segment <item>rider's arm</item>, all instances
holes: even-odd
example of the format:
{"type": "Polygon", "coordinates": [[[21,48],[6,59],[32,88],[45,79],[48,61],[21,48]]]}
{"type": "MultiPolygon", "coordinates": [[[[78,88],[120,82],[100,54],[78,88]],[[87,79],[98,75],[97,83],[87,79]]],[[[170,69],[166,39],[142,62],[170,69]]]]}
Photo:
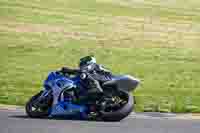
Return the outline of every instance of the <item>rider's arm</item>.
{"type": "Polygon", "coordinates": [[[96,71],[108,73],[112,73],[110,71],[101,65],[98,65],[97,63],[96,70],[96,71]]]}
{"type": "Polygon", "coordinates": [[[66,74],[72,75],[76,75],[79,71],[78,69],[73,69],[66,67],[62,67],[60,71],[61,73],[66,74]]]}
{"type": "Polygon", "coordinates": [[[100,74],[101,73],[107,75],[112,75],[111,71],[107,69],[101,65],[96,64],[95,71],[100,74]]]}

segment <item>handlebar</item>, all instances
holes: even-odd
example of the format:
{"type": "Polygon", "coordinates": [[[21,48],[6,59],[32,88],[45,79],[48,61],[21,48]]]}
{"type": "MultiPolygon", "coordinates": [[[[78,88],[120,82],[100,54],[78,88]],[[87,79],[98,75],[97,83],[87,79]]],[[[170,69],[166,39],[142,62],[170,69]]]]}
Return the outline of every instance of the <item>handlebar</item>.
{"type": "Polygon", "coordinates": [[[94,70],[94,66],[92,65],[89,65],[82,67],[79,69],[73,69],[66,67],[61,68],[61,70],[57,72],[63,73],[65,76],[65,74],[72,75],[77,75],[84,76],[86,79],[86,77],[92,79],[93,80],[95,79],[91,76],[90,72],[94,70]],[[83,75],[80,74],[85,74],[85,76],[83,75]]]}

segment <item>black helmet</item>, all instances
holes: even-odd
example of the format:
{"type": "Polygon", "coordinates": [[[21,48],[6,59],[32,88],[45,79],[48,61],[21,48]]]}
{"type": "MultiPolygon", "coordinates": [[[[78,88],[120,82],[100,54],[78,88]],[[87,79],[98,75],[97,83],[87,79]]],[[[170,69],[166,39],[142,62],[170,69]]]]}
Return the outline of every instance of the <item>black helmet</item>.
{"type": "Polygon", "coordinates": [[[87,56],[80,59],[79,67],[80,67],[91,64],[96,63],[96,60],[94,56],[87,56]]]}

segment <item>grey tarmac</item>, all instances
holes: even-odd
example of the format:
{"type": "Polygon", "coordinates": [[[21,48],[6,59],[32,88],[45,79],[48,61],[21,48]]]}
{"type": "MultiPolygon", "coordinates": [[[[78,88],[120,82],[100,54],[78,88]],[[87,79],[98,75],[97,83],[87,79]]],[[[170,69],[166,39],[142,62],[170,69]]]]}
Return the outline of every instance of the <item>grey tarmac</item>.
{"type": "Polygon", "coordinates": [[[119,122],[99,122],[89,121],[67,120],[43,119],[31,119],[27,117],[23,109],[0,109],[0,133],[200,133],[200,119],[186,119],[179,117],[175,114],[150,113],[133,113],[127,118],[119,122]]]}

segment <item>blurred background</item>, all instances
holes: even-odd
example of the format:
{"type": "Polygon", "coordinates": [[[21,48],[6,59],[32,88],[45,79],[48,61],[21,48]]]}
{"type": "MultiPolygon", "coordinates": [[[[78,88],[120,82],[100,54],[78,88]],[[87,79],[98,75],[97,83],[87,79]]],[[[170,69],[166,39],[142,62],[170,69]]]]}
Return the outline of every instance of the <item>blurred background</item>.
{"type": "Polygon", "coordinates": [[[43,80],[47,77],[48,72],[60,69],[62,66],[77,67],[78,62],[80,57],[92,54],[96,56],[98,63],[104,65],[110,69],[116,74],[129,74],[141,79],[141,84],[135,93],[137,103],[136,107],[137,111],[181,112],[200,112],[200,51],[200,1],[194,0],[156,0],[55,0],[0,0],[0,103],[5,104],[9,104],[24,105],[28,98],[41,89],[43,80]]]}

